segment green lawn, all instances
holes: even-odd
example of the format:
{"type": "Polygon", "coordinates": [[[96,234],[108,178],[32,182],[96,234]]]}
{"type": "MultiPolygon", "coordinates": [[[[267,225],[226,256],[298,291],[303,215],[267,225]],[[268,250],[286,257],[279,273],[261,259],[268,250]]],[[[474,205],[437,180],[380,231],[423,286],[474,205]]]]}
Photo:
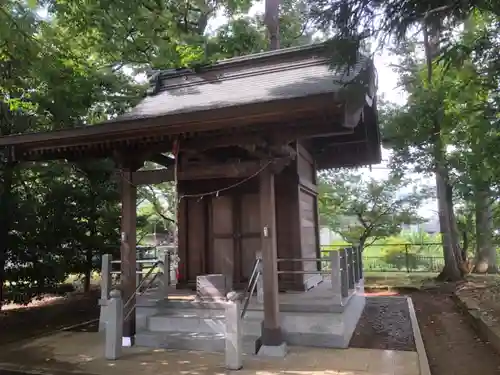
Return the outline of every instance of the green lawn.
{"type": "MultiPolygon", "coordinates": [[[[412,287],[421,288],[424,284],[429,285],[433,285],[435,277],[439,274],[428,272],[416,272],[412,273],[400,272],[364,272],[365,280],[365,286],[372,287],[412,287]]],[[[472,282],[479,283],[500,282],[500,275],[483,275],[471,274],[467,276],[467,280],[472,282]]]]}
{"type": "Polygon", "coordinates": [[[365,280],[365,286],[372,287],[415,287],[420,288],[424,282],[429,282],[437,276],[437,273],[423,272],[414,273],[398,272],[364,272],[365,280]]]}

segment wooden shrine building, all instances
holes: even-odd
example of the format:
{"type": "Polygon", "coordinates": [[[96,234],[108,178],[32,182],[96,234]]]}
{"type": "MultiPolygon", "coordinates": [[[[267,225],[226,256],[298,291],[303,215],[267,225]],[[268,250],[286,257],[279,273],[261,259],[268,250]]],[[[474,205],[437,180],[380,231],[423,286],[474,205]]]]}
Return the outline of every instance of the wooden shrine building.
{"type": "MultiPolygon", "coordinates": [[[[328,50],[322,43],[310,46],[284,49],[225,60],[197,70],[181,69],[157,72],[151,79],[151,86],[146,97],[128,113],[102,124],[57,131],[0,137],[0,147],[8,148],[15,161],[36,161],[60,159],[113,158],[122,173],[122,214],[121,231],[122,283],[125,299],[135,291],[136,203],[136,186],[177,180],[180,200],[178,211],[180,272],[179,288],[192,287],[199,274],[224,273],[237,289],[247,282],[257,252],[262,252],[264,272],[264,328],[268,330],[269,341],[279,342],[278,308],[276,301],[278,291],[277,258],[315,258],[320,257],[316,171],[321,169],[358,166],[379,163],[381,159],[380,138],[377,120],[374,65],[366,58],[346,74],[335,74],[330,68],[328,50]],[[140,171],[146,160],[164,166],[158,170],[140,171]],[[173,152],[177,158],[168,155],[173,152]]],[[[305,290],[318,283],[318,275],[282,274],[279,279],[281,289],[305,290]]],[[[281,270],[317,269],[317,263],[279,262],[281,270]]],[[[125,334],[134,335],[133,313],[125,325],[125,334]]]]}

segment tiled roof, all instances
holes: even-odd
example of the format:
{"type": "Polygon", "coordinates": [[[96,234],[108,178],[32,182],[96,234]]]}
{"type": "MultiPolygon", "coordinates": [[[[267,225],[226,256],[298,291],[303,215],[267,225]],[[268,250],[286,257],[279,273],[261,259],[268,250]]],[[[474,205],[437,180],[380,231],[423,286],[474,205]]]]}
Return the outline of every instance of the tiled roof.
{"type": "Polygon", "coordinates": [[[321,52],[321,45],[302,48],[293,48],[224,60],[198,72],[186,69],[157,73],[152,83],[152,94],[148,96],[129,112],[119,117],[115,121],[160,117],[166,115],[191,112],[278,100],[312,96],[317,94],[334,93],[346,82],[352,80],[366,64],[366,61],[353,68],[348,76],[335,74],[330,68],[328,60],[321,52]]]}

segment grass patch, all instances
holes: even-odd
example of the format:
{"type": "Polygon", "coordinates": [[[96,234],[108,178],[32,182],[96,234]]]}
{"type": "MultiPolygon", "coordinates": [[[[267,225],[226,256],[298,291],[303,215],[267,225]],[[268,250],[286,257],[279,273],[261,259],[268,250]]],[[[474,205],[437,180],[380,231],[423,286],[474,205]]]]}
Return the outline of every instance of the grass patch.
{"type": "Polygon", "coordinates": [[[364,272],[365,286],[373,288],[378,288],[387,287],[391,288],[406,287],[411,287],[418,288],[422,287],[424,283],[427,284],[431,282],[439,274],[428,272],[409,273],[403,272],[364,272]]]}

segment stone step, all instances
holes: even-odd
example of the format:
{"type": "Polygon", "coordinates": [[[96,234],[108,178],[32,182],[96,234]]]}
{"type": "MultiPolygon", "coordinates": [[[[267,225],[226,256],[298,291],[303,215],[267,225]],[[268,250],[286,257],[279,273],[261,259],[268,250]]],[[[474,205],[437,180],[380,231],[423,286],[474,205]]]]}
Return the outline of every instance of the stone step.
{"type": "MultiPolygon", "coordinates": [[[[158,312],[154,315],[173,316],[193,317],[196,316],[202,318],[223,318],[225,315],[225,309],[215,308],[201,308],[179,307],[167,307],[164,305],[160,305],[156,308],[158,312]]],[[[245,319],[263,319],[263,311],[255,310],[247,310],[245,315],[245,319]]]]}
{"type": "MultiPolygon", "coordinates": [[[[163,313],[151,316],[147,318],[147,330],[154,332],[170,332],[174,331],[181,332],[195,332],[204,333],[225,334],[225,316],[215,311],[206,310],[198,311],[171,311],[167,314],[163,313]]],[[[243,334],[260,336],[262,318],[256,318],[246,317],[242,323],[243,334]]]]}
{"type": "MultiPolygon", "coordinates": [[[[211,352],[225,352],[225,338],[223,334],[209,333],[177,332],[178,331],[158,332],[144,331],[136,334],[134,343],[138,346],[182,350],[191,350],[211,352]]],[[[243,354],[255,354],[258,337],[252,336],[243,336],[242,342],[243,346],[243,354]]]]}

